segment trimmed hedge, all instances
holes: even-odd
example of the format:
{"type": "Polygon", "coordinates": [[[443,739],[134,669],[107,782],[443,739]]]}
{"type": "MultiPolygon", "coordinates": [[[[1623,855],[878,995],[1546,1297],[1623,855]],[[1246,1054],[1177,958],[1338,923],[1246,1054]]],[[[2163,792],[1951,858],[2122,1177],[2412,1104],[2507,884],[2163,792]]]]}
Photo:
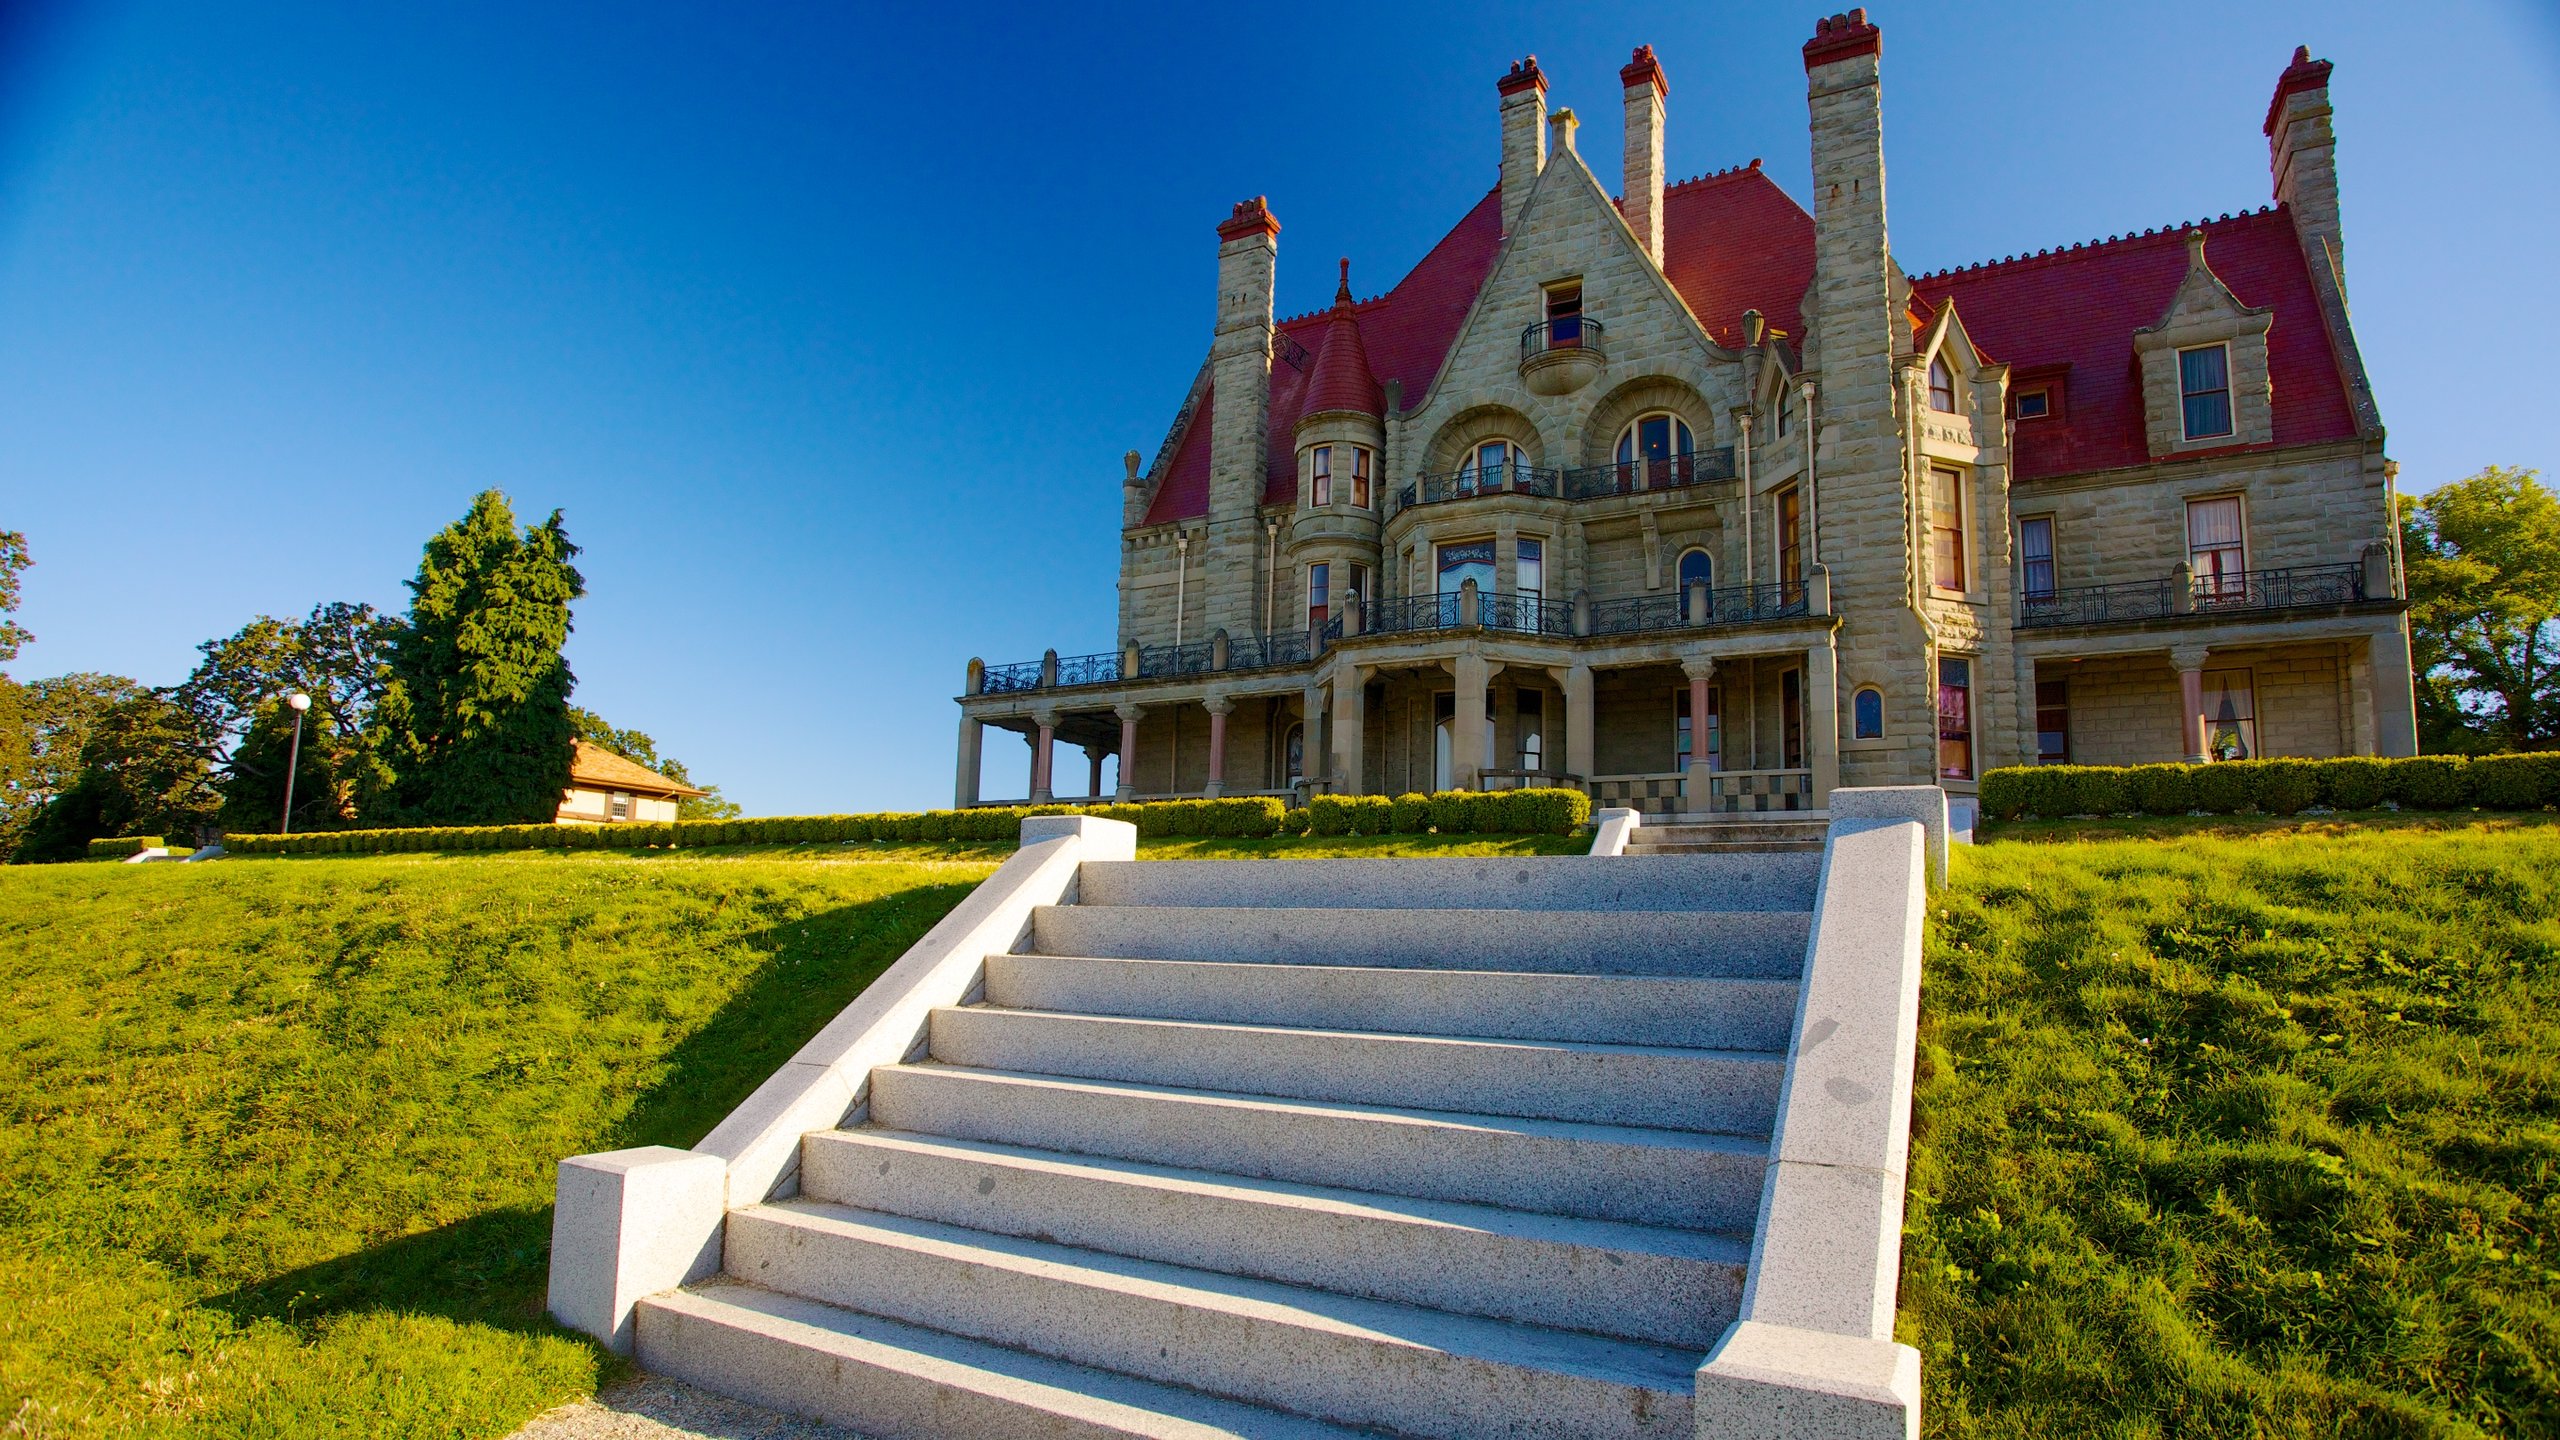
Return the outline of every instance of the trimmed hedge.
{"type": "Polygon", "coordinates": [[[316,854],[539,849],[633,849],[716,845],[944,841],[997,843],[1014,841],[1025,815],[1084,814],[1132,823],[1147,838],[1261,838],[1283,833],[1327,835],[1421,833],[1426,822],[1447,833],[1567,834],[1589,820],[1589,798],[1578,791],[1556,789],[1402,797],[1315,797],[1308,809],[1294,812],[1269,796],[1081,806],[1055,805],[925,812],[583,825],[544,824],[488,827],[439,827],[227,836],[224,847],[235,854],[316,854]],[[1451,801],[1449,823],[1438,823],[1443,800],[1451,801]]]}
{"type": "Polygon", "coordinates": [[[2164,764],[2123,767],[2069,766],[2012,767],[1990,771],[1982,779],[1980,797],[1984,813],[1999,819],[2135,814],[2168,815],[2253,812],[2290,816],[2319,805],[2334,810],[2368,810],[2388,802],[2410,809],[2534,810],[2560,805],[2560,752],[2486,756],[2245,760],[2198,765],[2164,764]]]}
{"type": "Polygon", "coordinates": [[[87,857],[94,860],[113,859],[125,859],[151,849],[165,848],[165,837],[145,835],[91,840],[87,843],[87,857]]]}

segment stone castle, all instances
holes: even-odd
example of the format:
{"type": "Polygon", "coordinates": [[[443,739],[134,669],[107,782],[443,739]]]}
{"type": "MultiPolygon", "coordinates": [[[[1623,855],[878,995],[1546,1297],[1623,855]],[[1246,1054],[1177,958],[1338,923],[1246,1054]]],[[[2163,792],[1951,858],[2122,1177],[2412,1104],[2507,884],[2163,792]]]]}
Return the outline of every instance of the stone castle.
{"type": "Polygon", "coordinates": [[[2349,320],[2327,64],[2300,50],[2277,78],[2264,125],[2274,201],[2265,208],[1931,274],[1906,274],[1888,241],[1878,27],[1859,10],[1823,21],[1804,48],[1813,168],[1810,214],[1752,163],[1674,185],[1662,169],[1669,77],[1649,46],[1624,66],[1621,197],[1595,177],[1533,56],[1499,77],[1500,182],[1386,294],[1356,298],[1347,260],[1330,310],[1273,321],[1279,219],[1258,197],[1220,223],[1216,323],[1208,353],[1154,461],[1125,456],[1118,648],[968,670],[956,800],[976,805],[986,726],[1032,741],[1031,801],[1078,793],[1052,776],[1057,741],[1082,748],[1094,793],[1116,754],[1119,798],[1414,791],[1561,784],[1657,814],[1821,810],[1833,786],[1939,783],[1961,801],[1996,766],[2414,753],[2415,733],[2391,463],[2349,320]]]}

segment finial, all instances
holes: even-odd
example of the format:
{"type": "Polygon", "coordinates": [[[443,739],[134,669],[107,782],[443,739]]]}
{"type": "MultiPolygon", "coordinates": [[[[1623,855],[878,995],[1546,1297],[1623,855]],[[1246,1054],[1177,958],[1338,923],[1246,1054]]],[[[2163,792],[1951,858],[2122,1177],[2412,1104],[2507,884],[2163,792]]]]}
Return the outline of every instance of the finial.
{"type": "Polygon", "coordinates": [[[1335,301],[1338,306],[1351,304],[1354,297],[1348,282],[1348,276],[1350,261],[1346,256],[1339,260],[1339,281],[1335,301]]]}

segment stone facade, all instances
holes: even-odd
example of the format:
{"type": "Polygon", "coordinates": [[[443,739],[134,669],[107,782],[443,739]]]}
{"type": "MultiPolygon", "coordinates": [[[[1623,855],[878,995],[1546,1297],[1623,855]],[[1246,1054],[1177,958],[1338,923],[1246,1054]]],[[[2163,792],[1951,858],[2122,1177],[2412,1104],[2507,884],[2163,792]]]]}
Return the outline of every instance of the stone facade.
{"type": "Polygon", "coordinates": [[[1112,652],[969,670],[958,799],[974,804],[984,726],[1083,749],[1064,786],[1035,764],[1033,799],[1070,794],[1118,754],[1120,795],[1400,791],[1563,782],[1660,810],[1717,810],[1745,792],[1818,807],[1832,786],[1940,782],[1960,794],[1996,765],[2252,754],[2407,753],[2414,748],[2407,642],[2381,427],[2347,321],[2328,66],[2301,52],[2281,75],[2266,127],[2275,208],[1924,277],[1897,265],[1887,226],[1882,33],[1860,11],[1822,21],[1804,49],[1814,190],[1809,214],[1752,165],[1666,186],[1661,165],[1671,83],[1649,46],[1625,66],[1622,198],[1594,176],[1534,57],[1498,77],[1499,184],[1386,295],[1356,300],[1346,262],[1331,310],[1273,321],[1280,222],[1258,197],[1223,222],[1210,352],[1152,462],[1125,456],[1119,634],[1112,652]]]}

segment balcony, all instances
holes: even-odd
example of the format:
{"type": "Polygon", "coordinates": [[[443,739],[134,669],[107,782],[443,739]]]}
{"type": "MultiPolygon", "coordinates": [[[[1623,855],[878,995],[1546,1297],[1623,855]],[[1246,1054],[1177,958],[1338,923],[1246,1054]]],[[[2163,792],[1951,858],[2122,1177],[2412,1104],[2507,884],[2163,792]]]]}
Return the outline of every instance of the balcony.
{"type": "Polygon", "coordinates": [[[1727,446],[1694,453],[1572,469],[1563,472],[1563,495],[1570,500],[1586,500],[1658,490],[1696,486],[1734,480],[1737,476],[1735,447],[1727,446]]]}
{"type": "Polygon", "coordinates": [[[1801,582],[1775,582],[1677,594],[1633,597],[1591,604],[1589,634],[1596,636],[1643,634],[1736,625],[1797,618],[1812,613],[1807,586],[1801,582]]]}
{"type": "Polygon", "coordinates": [[[1505,462],[1451,472],[1424,474],[1398,492],[1398,510],[1491,494],[1511,493],[1553,498],[1560,493],[1562,471],[1511,462],[1505,462]]]}
{"type": "Polygon", "coordinates": [[[1543,396],[1563,396],[1581,388],[1597,375],[1605,362],[1604,327],[1599,321],[1580,315],[1558,316],[1532,323],[1522,331],[1520,373],[1530,391],[1543,396]]]}
{"type": "Polygon", "coordinates": [[[2365,566],[2354,563],[2258,570],[2196,580],[2183,587],[2178,577],[2064,589],[2020,598],[2016,629],[2133,623],[2191,615],[2239,614],[2340,606],[2368,600],[2365,566]]]}

